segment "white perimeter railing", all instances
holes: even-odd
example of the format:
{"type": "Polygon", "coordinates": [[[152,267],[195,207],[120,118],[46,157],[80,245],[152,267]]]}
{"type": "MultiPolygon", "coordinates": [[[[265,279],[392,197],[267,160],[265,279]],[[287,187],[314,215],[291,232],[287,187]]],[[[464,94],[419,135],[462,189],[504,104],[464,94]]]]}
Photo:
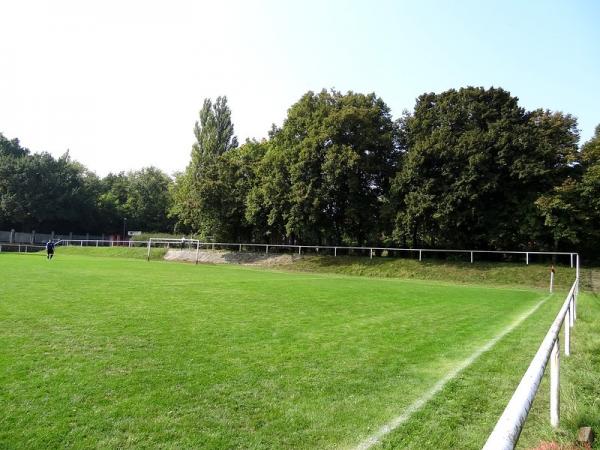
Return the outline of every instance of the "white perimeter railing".
{"type": "MultiPolygon", "coordinates": [[[[181,239],[151,238],[147,241],[118,240],[87,240],[83,239],[69,240],[60,240],[55,244],[66,246],[88,246],[101,247],[112,246],[147,247],[149,259],[151,244],[174,245],[184,245],[195,248],[198,252],[202,249],[230,248],[233,250],[242,251],[249,248],[264,251],[267,255],[270,249],[287,249],[296,251],[300,256],[304,250],[312,250],[319,254],[319,250],[332,251],[334,257],[338,257],[338,251],[368,251],[371,259],[377,251],[382,251],[413,254],[417,254],[420,262],[424,253],[452,253],[470,255],[470,263],[474,262],[475,254],[490,254],[521,255],[525,256],[525,263],[529,264],[531,255],[546,255],[569,256],[570,265],[572,269],[579,256],[576,252],[559,252],[482,250],[432,249],[381,247],[339,246],[328,246],[281,244],[234,243],[202,242],[195,239],[181,239]]],[[[44,247],[39,245],[27,244],[1,244],[0,245],[0,253],[3,247],[9,246],[23,248],[44,247]]]]}
{"type": "Polygon", "coordinates": [[[338,257],[338,250],[352,250],[369,251],[369,255],[372,260],[375,251],[381,251],[418,254],[419,261],[422,260],[423,253],[454,253],[470,255],[470,262],[473,263],[475,254],[508,254],[525,255],[525,264],[529,264],[529,255],[560,255],[569,256],[570,260],[570,267],[574,268],[574,261],[578,261],[578,254],[574,252],[553,252],[519,251],[503,251],[440,249],[429,249],[407,248],[383,247],[336,246],[299,245],[287,244],[270,244],[236,243],[204,242],[193,239],[181,239],[151,238],[147,241],[139,241],[136,243],[147,245],[149,259],[151,244],[182,245],[195,246],[198,254],[202,248],[215,250],[217,247],[224,248],[228,247],[241,252],[245,248],[263,249],[267,255],[270,249],[291,249],[296,250],[300,256],[303,249],[308,249],[316,251],[317,253],[321,250],[333,250],[333,256],[338,257]]]}
{"type": "Polygon", "coordinates": [[[570,330],[574,325],[579,285],[579,276],[577,276],[559,312],[547,333],[525,374],[483,448],[483,450],[511,450],[515,448],[526,419],[529,412],[545,371],[548,361],[550,361],[550,422],[553,427],[559,427],[560,410],[559,335],[561,327],[564,323],[564,351],[566,356],[570,356],[570,330]]]}

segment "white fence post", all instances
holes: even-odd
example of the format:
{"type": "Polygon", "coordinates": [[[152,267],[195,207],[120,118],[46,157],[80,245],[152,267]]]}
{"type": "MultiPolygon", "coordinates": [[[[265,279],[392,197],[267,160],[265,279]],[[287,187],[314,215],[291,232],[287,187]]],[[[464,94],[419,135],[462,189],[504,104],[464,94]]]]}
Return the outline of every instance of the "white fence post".
{"type": "Polygon", "coordinates": [[[554,277],[554,269],[552,269],[550,273],[550,293],[553,293],[554,277]]]}
{"type": "Polygon", "coordinates": [[[474,255],[472,251],[470,252],[471,262],[472,264],[474,261],[474,255]]]}
{"type": "Polygon", "coordinates": [[[373,257],[373,250],[371,247],[370,252],[370,259],[374,258],[373,257]]]}
{"type": "Polygon", "coordinates": [[[266,254],[270,253],[269,252],[269,245],[266,245],[266,254]]]}
{"type": "Polygon", "coordinates": [[[575,299],[574,295],[572,296],[571,297],[570,306],[569,310],[571,311],[568,322],[569,327],[573,327],[574,325],[574,309],[575,299]]]}
{"type": "Polygon", "coordinates": [[[574,320],[576,319],[577,315],[577,296],[579,292],[580,269],[580,257],[578,253],[576,256],[576,287],[574,295],[574,301],[573,299],[574,307],[573,309],[574,313],[574,320]]]}
{"type": "Polygon", "coordinates": [[[565,340],[564,347],[565,354],[566,356],[570,356],[570,330],[571,326],[569,324],[570,320],[571,322],[572,315],[572,306],[571,302],[567,311],[567,318],[564,324],[564,336],[565,340]]]}
{"type": "Polygon", "coordinates": [[[337,257],[337,247],[334,247],[334,257],[337,257]]]}
{"type": "Polygon", "coordinates": [[[550,358],[551,365],[550,372],[550,417],[551,425],[556,428],[559,424],[560,414],[559,410],[560,408],[560,397],[559,393],[560,387],[560,376],[559,372],[560,368],[559,351],[559,339],[558,336],[554,344],[550,358]]]}
{"type": "Polygon", "coordinates": [[[529,263],[529,254],[527,251],[526,256],[526,265],[530,264],[529,263]]]}
{"type": "MultiPolygon", "coordinates": [[[[147,261],[149,261],[150,256],[151,242],[151,238],[149,238],[147,245],[147,261]]],[[[112,245],[112,240],[111,243],[112,245]]]]}
{"type": "Polygon", "coordinates": [[[298,254],[301,255],[301,246],[299,246],[298,249],[298,254]]]}
{"type": "Polygon", "coordinates": [[[423,260],[422,259],[422,252],[423,251],[419,250],[419,261],[423,260]]]}

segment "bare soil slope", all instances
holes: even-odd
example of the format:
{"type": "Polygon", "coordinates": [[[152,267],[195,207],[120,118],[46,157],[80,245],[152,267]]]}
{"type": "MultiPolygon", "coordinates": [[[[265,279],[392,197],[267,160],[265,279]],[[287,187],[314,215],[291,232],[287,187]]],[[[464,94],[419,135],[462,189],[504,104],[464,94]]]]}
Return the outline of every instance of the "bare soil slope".
{"type": "MultiPolygon", "coordinates": [[[[198,263],[228,264],[238,264],[253,265],[270,266],[291,264],[294,261],[303,256],[288,254],[270,254],[254,252],[237,252],[214,250],[200,250],[198,254],[198,263]]],[[[179,261],[196,262],[196,250],[187,250],[169,249],[164,258],[170,261],[179,261]]]]}

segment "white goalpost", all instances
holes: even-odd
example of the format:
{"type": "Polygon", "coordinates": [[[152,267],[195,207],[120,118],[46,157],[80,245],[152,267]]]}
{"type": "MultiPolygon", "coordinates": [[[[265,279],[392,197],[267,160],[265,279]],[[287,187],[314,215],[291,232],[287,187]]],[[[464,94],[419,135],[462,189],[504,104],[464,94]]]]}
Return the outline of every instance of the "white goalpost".
{"type": "Polygon", "coordinates": [[[167,248],[167,249],[171,248],[183,250],[183,249],[192,250],[196,250],[196,265],[198,262],[198,258],[200,247],[200,241],[196,239],[188,239],[184,237],[180,239],[166,238],[149,238],[147,245],[147,261],[151,260],[150,259],[151,249],[153,246],[158,247],[167,248]]]}

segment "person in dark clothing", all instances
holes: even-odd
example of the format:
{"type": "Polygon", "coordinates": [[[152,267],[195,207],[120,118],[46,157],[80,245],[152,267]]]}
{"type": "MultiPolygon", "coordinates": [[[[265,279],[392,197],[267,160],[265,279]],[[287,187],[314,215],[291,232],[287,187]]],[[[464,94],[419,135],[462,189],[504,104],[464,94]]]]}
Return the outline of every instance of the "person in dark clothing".
{"type": "Polygon", "coordinates": [[[54,255],[54,249],[55,245],[51,240],[46,243],[47,259],[52,259],[54,255]]]}

